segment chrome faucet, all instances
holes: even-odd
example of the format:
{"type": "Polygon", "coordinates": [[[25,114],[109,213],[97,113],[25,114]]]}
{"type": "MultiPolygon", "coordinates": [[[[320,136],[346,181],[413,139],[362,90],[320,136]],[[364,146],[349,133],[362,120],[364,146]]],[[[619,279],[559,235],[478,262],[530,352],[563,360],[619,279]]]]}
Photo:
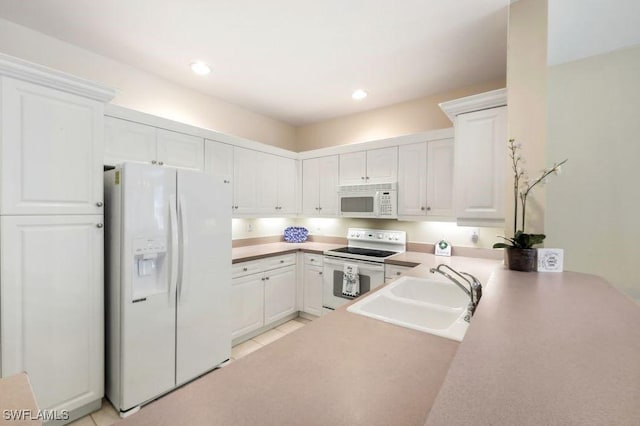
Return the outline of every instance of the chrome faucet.
{"type": "Polygon", "coordinates": [[[465,315],[465,321],[469,322],[477,306],[482,295],[482,286],[479,280],[471,274],[461,271],[459,272],[445,264],[441,264],[434,268],[429,269],[431,273],[439,273],[447,278],[455,284],[469,296],[470,300],[467,310],[467,315],[465,315]],[[457,279],[449,273],[442,270],[444,267],[459,277],[468,284],[469,288],[464,285],[457,279]]]}

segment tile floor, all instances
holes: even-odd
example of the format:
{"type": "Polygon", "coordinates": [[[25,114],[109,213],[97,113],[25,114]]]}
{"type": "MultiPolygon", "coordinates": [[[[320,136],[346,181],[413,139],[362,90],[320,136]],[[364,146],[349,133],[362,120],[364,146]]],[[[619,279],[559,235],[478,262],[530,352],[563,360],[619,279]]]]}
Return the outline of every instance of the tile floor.
{"type": "MultiPolygon", "coordinates": [[[[257,350],[302,327],[311,321],[305,318],[298,317],[255,337],[232,348],[232,353],[230,362],[243,357],[257,350]]],[[[109,426],[121,419],[115,410],[107,400],[103,398],[102,408],[98,411],[77,420],[69,424],[75,426],[109,426]]]]}

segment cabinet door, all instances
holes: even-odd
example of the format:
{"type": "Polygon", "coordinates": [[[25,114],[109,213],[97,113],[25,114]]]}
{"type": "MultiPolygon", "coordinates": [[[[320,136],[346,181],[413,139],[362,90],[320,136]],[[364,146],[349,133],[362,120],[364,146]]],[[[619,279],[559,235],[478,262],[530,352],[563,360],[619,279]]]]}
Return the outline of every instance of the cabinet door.
{"type": "Polygon", "coordinates": [[[0,81],[1,102],[0,117],[0,214],[101,214],[103,197],[103,140],[104,128],[102,103],[52,89],[4,77],[0,81]]]}
{"type": "Polygon", "coordinates": [[[295,266],[290,266],[285,268],[281,268],[265,272],[264,291],[264,323],[268,324],[284,317],[296,311],[296,279],[295,266]]]}
{"type": "Polygon", "coordinates": [[[282,157],[277,157],[277,200],[278,214],[296,214],[297,174],[296,160],[282,157]]]}
{"type": "Polygon", "coordinates": [[[319,176],[319,167],[320,159],[316,158],[302,161],[302,213],[306,216],[317,216],[319,213],[320,200],[319,199],[319,189],[320,185],[319,176]]]}
{"type": "Polygon", "coordinates": [[[303,292],[304,296],[303,311],[313,315],[320,316],[322,315],[323,276],[323,267],[305,266],[304,275],[304,281],[303,292]]]}
{"type": "Polygon", "coordinates": [[[397,182],[398,164],[398,147],[390,147],[367,151],[367,165],[366,182],[370,184],[387,183],[393,183],[397,182]]]}
{"type": "Polygon", "coordinates": [[[258,172],[258,166],[255,151],[243,148],[234,147],[234,214],[249,214],[254,213],[256,209],[257,185],[257,181],[256,177],[258,172]]]}
{"type": "Polygon", "coordinates": [[[278,175],[279,157],[271,154],[253,151],[255,169],[257,172],[256,178],[257,182],[256,184],[257,190],[255,194],[256,202],[254,213],[273,216],[279,213],[278,204],[278,175]]]}
{"type": "Polygon", "coordinates": [[[232,339],[250,332],[263,326],[264,322],[264,283],[262,274],[251,275],[232,279],[231,300],[231,309],[232,339]]]}
{"type": "Polygon", "coordinates": [[[337,216],[339,213],[338,198],[337,194],[339,177],[339,160],[337,155],[332,156],[322,157],[318,159],[319,187],[319,211],[321,216],[337,216]]]}
{"type": "Polygon", "coordinates": [[[0,298],[0,324],[2,371],[3,377],[24,371],[28,373],[40,409],[71,410],[100,399],[103,395],[104,358],[103,353],[103,232],[101,215],[77,216],[4,216],[0,218],[1,235],[0,248],[1,253],[0,272],[2,279],[0,298]]]}
{"type": "Polygon", "coordinates": [[[456,119],[455,132],[454,163],[455,195],[455,213],[458,218],[481,219],[495,219],[504,220],[504,177],[506,166],[506,107],[501,107],[458,115],[456,119]]]}
{"type": "Polygon", "coordinates": [[[156,128],[150,126],[110,117],[105,117],[105,133],[104,156],[104,164],[113,166],[126,162],[152,163],[157,157],[156,146],[156,128]]]}
{"type": "Polygon", "coordinates": [[[179,168],[199,170],[203,170],[204,166],[204,141],[202,138],[162,129],[157,129],[157,156],[158,164],[179,168]]]}
{"type": "Polygon", "coordinates": [[[453,151],[454,147],[452,139],[428,142],[428,153],[427,157],[428,161],[427,169],[428,173],[427,182],[427,212],[428,216],[450,217],[454,217],[453,199],[453,173],[454,163],[453,159],[454,155],[453,151]]]}
{"type": "Polygon", "coordinates": [[[398,216],[425,216],[427,205],[427,143],[423,142],[415,144],[405,145],[399,147],[398,186],[398,216]]]}
{"type": "Polygon", "coordinates": [[[339,181],[340,185],[354,185],[368,183],[366,182],[367,170],[366,163],[367,155],[366,151],[354,152],[356,153],[341,154],[339,157],[339,181]]]}
{"type": "Polygon", "coordinates": [[[210,140],[205,140],[205,160],[204,171],[210,174],[222,177],[226,180],[231,181],[233,176],[233,145],[223,143],[210,140]]]}

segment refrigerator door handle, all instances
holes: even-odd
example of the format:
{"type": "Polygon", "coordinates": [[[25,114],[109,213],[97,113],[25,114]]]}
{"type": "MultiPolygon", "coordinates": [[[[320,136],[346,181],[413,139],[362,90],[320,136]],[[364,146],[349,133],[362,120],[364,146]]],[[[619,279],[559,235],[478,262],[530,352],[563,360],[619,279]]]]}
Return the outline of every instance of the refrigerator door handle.
{"type": "Polygon", "coordinates": [[[189,268],[185,265],[185,259],[189,258],[188,250],[189,246],[188,237],[187,221],[185,217],[187,214],[187,207],[184,198],[180,195],[178,202],[178,214],[180,230],[180,276],[178,294],[178,304],[186,297],[188,278],[188,272],[189,268]]]}
{"type": "Polygon", "coordinates": [[[171,244],[170,242],[171,252],[170,286],[169,293],[169,301],[173,300],[177,287],[179,261],[178,250],[178,225],[176,199],[175,196],[169,196],[169,208],[170,230],[171,244]]]}

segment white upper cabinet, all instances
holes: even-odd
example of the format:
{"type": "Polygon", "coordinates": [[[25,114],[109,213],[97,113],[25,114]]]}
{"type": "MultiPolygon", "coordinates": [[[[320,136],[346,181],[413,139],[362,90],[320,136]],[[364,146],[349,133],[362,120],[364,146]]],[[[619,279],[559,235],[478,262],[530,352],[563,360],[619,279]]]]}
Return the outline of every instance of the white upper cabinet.
{"type": "Polygon", "coordinates": [[[105,122],[104,164],[110,165],[114,165],[122,163],[126,161],[130,162],[149,163],[157,158],[156,135],[156,128],[133,122],[118,119],[106,116],[105,122]]]}
{"type": "Polygon", "coordinates": [[[259,163],[258,152],[244,148],[234,147],[234,210],[234,214],[253,214],[256,210],[257,202],[256,197],[258,189],[257,183],[260,165],[259,163]]]}
{"type": "Polygon", "coordinates": [[[204,170],[204,142],[202,138],[116,118],[105,117],[105,132],[104,165],[114,165],[126,162],[135,162],[155,164],[187,169],[204,170]]]}
{"type": "Polygon", "coordinates": [[[338,199],[337,194],[339,174],[339,159],[337,155],[329,156],[303,160],[302,169],[302,183],[303,187],[302,194],[302,206],[303,214],[307,216],[334,216],[338,215],[338,199]]]}
{"type": "Polygon", "coordinates": [[[1,184],[0,214],[101,214],[103,198],[102,180],[103,130],[103,103],[73,94],[6,77],[0,77],[1,102],[0,107],[0,179],[1,184]]]}
{"type": "Polygon", "coordinates": [[[404,145],[399,147],[398,165],[398,216],[426,216],[427,210],[427,142],[415,143],[417,144],[404,145]]]}
{"type": "Polygon", "coordinates": [[[460,219],[479,219],[504,220],[504,178],[506,166],[506,148],[507,144],[506,127],[507,107],[498,107],[490,109],[462,114],[456,116],[455,133],[455,186],[456,190],[455,205],[456,216],[460,219]]]}
{"type": "Polygon", "coordinates": [[[340,155],[340,185],[374,184],[383,183],[393,183],[397,181],[398,165],[398,147],[389,147],[340,155]]]}
{"type": "Polygon", "coordinates": [[[398,179],[397,175],[398,169],[398,147],[389,147],[387,148],[382,148],[367,151],[367,168],[366,183],[370,184],[387,183],[395,183],[398,179]]]}
{"type": "Polygon", "coordinates": [[[256,191],[253,196],[256,200],[256,204],[253,213],[260,215],[273,215],[278,213],[278,159],[279,157],[269,154],[261,152],[253,151],[254,162],[255,166],[254,177],[256,180],[256,191]]]}
{"type": "Polygon", "coordinates": [[[234,165],[233,160],[233,153],[234,147],[232,145],[210,140],[205,140],[205,164],[204,168],[205,172],[213,175],[222,177],[231,183],[233,175],[233,169],[234,165]]]}
{"type": "Polygon", "coordinates": [[[193,136],[157,128],[157,160],[159,165],[166,165],[172,167],[197,170],[204,170],[204,142],[203,138],[193,136]]]}
{"type": "Polygon", "coordinates": [[[427,215],[445,218],[450,218],[454,217],[454,206],[453,202],[454,190],[453,184],[454,166],[454,142],[452,138],[446,140],[434,141],[427,143],[427,215]]]}
{"type": "Polygon", "coordinates": [[[296,200],[298,175],[297,171],[296,160],[283,157],[277,157],[277,214],[293,214],[297,213],[297,205],[296,200]]]}
{"type": "Polygon", "coordinates": [[[367,183],[366,180],[367,174],[366,155],[366,151],[362,151],[358,152],[350,153],[340,155],[339,169],[340,173],[340,185],[354,185],[367,183]]]}

